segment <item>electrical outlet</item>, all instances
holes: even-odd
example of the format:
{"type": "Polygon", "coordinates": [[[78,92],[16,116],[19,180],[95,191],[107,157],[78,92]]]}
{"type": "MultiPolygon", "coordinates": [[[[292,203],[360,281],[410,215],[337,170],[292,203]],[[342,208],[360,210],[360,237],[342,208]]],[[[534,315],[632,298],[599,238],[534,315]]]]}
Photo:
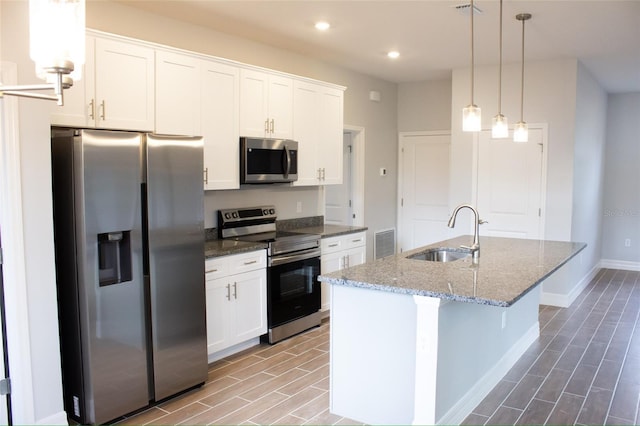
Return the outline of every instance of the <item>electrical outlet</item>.
{"type": "Polygon", "coordinates": [[[298,201],[296,205],[296,211],[297,213],[301,213],[302,211],[302,202],[300,201],[298,201]]]}
{"type": "Polygon", "coordinates": [[[625,247],[630,247],[631,245],[631,241],[628,237],[627,239],[625,239],[624,243],[625,247]]]}

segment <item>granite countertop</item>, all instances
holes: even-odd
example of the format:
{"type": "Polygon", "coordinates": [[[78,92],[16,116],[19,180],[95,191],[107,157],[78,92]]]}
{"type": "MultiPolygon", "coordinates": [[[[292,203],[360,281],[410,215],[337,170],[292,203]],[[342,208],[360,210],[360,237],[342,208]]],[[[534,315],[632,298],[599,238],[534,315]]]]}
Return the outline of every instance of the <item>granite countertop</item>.
{"type": "Polygon", "coordinates": [[[267,244],[259,242],[251,242],[228,240],[213,240],[205,242],[205,259],[253,251],[267,248],[267,244]]]}
{"type": "Polygon", "coordinates": [[[319,280],[334,285],[342,285],[412,295],[419,295],[464,302],[507,307],[511,305],[586,247],[585,243],[516,239],[492,237],[480,237],[480,256],[478,264],[473,264],[470,257],[446,263],[409,259],[407,257],[429,248],[446,247],[457,247],[470,244],[472,236],[462,236],[370,262],[330,274],[320,276],[319,280]]]}
{"type": "Polygon", "coordinates": [[[322,225],[304,227],[300,228],[290,229],[290,231],[295,232],[300,232],[304,233],[317,234],[321,236],[321,238],[327,238],[337,236],[350,234],[365,231],[369,228],[361,226],[346,226],[342,225],[320,224],[322,225]]]}

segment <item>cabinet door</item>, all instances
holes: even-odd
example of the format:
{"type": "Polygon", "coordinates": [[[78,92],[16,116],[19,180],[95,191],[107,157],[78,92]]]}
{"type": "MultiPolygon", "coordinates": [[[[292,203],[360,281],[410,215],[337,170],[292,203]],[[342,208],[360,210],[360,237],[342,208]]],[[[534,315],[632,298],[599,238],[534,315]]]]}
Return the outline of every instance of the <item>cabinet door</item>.
{"type": "Polygon", "coordinates": [[[257,337],[267,332],[267,323],[266,280],[266,269],[261,269],[240,274],[229,277],[232,285],[232,297],[235,303],[235,312],[234,316],[235,330],[234,341],[238,343],[257,337]]]}
{"type": "Polygon", "coordinates": [[[317,112],[320,94],[318,85],[299,81],[294,81],[294,97],[293,102],[295,106],[293,125],[293,138],[299,143],[298,152],[298,180],[292,185],[297,186],[311,186],[320,184],[319,177],[320,177],[317,154],[316,155],[319,133],[319,124],[317,112]]]}
{"type": "Polygon", "coordinates": [[[201,135],[201,120],[200,89],[201,83],[200,60],[191,56],[163,51],[156,51],[156,60],[155,121],[155,132],[162,134],[196,136],[201,135]]]}
{"type": "Polygon", "coordinates": [[[318,130],[319,140],[317,153],[318,157],[318,163],[322,170],[322,184],[341,184],[343,179],[343,90],[328,88],[323,88],[320,94],[319,103],[320,106],[318,116],[319,125],[318,130]]]}
{"type": "Polygon", "coordinates": [[[204,138],[204,144],[205,190],[230,189],[236,189],[240,188],[239,179],[239,78],[240,70],[235,67],[210,61],[204,61],[202,68],[202,134],[204,138]]]}
{"type": "Polygon", "coordinates": [[[264,137],[268,135],[268,74],[252,70],[241,69],[240,74],[240,136],[264,137]]]}
{"type": "Polygon", "coordinates": [[[293,82],[291,78],[272,75],[269,78],[268,108],[269,128],[269,136],[275,138],[292,139],[293,135],[293,82]]]}
{"type": "Polygon", "coordinates": [[[347,267],[353,267],[365,263],[366,259],[366,246],[361,246],[363,247],[358,247],[351,249],[346,252],[345,257],[347,259],[346,264],[347,267]]]}
{"type": "MultiPolygon", "coordinates": [[[[321,274],[326,274],[340,270],[343,268],[344,256],[344,251],[339,251],[327,254],[322,254],[321,259],[321,274]]],[[[330,309],[330,284],[321,281],[321,311],[325,311],[330,309]]]]}
{"type": "Polygon", "coordinates": [[[207,333],[207,341],[208,355],[226,348],[231,345],[232,331],[231,324],[232,309],[233,303],[231,286],[227,287],[229,280],[225,277],[217,279],[206,279],[206,311],[207,333]]]}
{"type": "Polygon", "coordinates": [[[154,50],[143,46],[107,39],[96,38],[95,67],[96,82],[95,86],[96,126],[102,128],[153,131],[154,127],[154,50]]]}
{"type": "Polygon", "coordinates": [[[94,98],[95,84],[95,68],[94,64],[95,56],[95,38],[88,36],[86,40],[85,64],[84,65],[81,79],[74,82],[72,87],[64,91],[64,103],[63,107],[55,106],[51,115],[51,123],[55,125],[79,127],[91,127],[95,126],[95,102],[94,98]]]}

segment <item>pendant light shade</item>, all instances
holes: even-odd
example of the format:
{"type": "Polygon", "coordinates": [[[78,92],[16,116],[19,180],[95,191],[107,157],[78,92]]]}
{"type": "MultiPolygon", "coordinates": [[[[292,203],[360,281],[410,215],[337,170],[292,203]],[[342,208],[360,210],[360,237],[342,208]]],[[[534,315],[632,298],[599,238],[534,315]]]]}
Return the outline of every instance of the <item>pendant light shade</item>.
{"type": "Polygon", "coordinates": [[[517,15],[516,14],[516,19],[522,22],[522,44],[521,89],[521,111],[520,121],[515,124],[514,131],[514,142],[528,142],[528,126],[523,117],[524,95],[524,59],[525,37],[525,21],[531,19],[532,15],[528,13],[522,13],[517,15]]]}
{"type": "Polygon", "coordinates": [[[492,118],[492,138],[498,139],[501,138],[507,138],[509,134],[507,118],[502,114],[501,107],[502,72],[502,55],[503,33],[502,29],[503,25],[503,0],[500,0],[499,25],[499,71],[498,94],[498,114],[492,118]]]}
{"type": "Polygon", "coordinates": [[[481,110],[478,106],[474,104],[474,12],[474,2],[471,0],[470,5],[470,11],[471,55],[471,103],[464,108],[463,109],[463,115],[462,119],[463,123],[463,131],[468,132],[476,132],[481,130],[481,110]]]}

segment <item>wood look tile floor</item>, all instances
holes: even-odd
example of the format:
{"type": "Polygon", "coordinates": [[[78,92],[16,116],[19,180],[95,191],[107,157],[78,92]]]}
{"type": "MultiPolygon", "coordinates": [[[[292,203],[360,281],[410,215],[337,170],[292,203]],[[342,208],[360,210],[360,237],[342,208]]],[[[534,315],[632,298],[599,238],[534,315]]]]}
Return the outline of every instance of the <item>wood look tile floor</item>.
{"type": "MultiPolygon", "coordinates": [[[[465,420],[464,424],[510,425],[525,424],[631,425],[639,423],[640,383],[640,272],[601,270],[568,309],[540,306],[540,336],[492,391],[465,420]]],[[[329,322],[325,321],[321,326],[272,346],[261,345],[210,365],[208,382],[202,387],[123,420],[118,424],[193,424],[361,424],[329,412],[329,322]]]]}

